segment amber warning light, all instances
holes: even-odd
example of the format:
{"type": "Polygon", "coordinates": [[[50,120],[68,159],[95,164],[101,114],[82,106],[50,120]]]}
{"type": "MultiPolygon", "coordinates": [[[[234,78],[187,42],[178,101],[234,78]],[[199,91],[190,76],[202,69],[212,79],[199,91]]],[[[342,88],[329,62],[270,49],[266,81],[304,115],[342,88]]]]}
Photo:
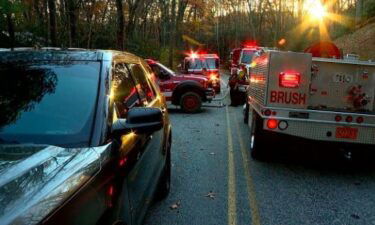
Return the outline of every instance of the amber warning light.
{"type": "Polygon", "coordinates": [[[295,72],[281,72],[279,75],[279,85],[280,87],[291,88],[298,88],[300,84],[301,76],[299,73],[295,72]]]}

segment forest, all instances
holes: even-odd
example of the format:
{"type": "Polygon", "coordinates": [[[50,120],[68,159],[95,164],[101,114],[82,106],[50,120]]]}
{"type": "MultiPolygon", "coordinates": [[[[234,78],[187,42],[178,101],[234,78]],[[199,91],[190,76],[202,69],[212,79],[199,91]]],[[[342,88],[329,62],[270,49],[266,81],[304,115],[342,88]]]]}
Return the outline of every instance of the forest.
{"type": "Polygon", "coordinates": [[[352,32],[362,24],[373,21],[375,14],[375,0],[194,0],[16,0],[0,0],[0,48],[27,47],[43,47],[50,46],[66,48],[113,49],[129,51],[143,57],[149,57],[158,59],[172,67],[176,67],[176,62],[190,50],[202,49],[219,54],[223,59],[227,58],[231,49],[251,40],[262,46],[277,47],[282,49],[299,51],[319,40],[333,40],[341,36],[352,32]],[[314,9],[319,13],[324,12],[324,18],[314,18],[314,9]]]}

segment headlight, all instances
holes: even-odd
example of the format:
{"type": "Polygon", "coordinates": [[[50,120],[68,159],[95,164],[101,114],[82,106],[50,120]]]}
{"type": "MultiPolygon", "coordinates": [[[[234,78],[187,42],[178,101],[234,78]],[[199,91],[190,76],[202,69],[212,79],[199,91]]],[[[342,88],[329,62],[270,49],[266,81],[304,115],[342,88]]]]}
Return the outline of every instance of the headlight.
{"type": "Polygon", "coordinates": [[[217,75],[215,74],[210,74],[210,76],[209,76],[211,81],[217,81],[218,79],[217,75]]]}

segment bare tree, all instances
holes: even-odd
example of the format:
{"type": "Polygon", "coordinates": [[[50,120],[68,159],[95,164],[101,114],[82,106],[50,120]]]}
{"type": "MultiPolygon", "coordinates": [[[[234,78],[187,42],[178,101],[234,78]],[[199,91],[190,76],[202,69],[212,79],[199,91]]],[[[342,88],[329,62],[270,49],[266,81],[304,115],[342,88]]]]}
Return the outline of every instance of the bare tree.
{"type": "Polygon", "coordinates": [[[117,39],[116,44],[118,49],[123,50],[124,48],[124,18],[123,5],[122,0],[116,0],[117,18],[117,39]]]}

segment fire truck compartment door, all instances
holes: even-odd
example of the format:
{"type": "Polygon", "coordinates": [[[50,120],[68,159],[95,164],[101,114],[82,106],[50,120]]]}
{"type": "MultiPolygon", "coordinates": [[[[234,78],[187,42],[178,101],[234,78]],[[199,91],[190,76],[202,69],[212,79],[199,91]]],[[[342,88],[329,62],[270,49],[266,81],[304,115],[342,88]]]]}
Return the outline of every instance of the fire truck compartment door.
{"type": "Polygon", "coordinates": [[[309,106],[313,109],[321,109],[345,111],[374,111],[374,98],[375,76],[375,63],[361,62],[350,62],[343,60],[317,58],[313,58],[313,69],[316,70],[312,72],[311,91],[311,95],[309,99],[309,106]]]}
{"type": "Polygon", "coordinates": [[[311,54],[304,53],[288,52],[271,51],[269,55],[269,68],[267,96],[267,105],[273,107],[293,108],[302,109],[306,109],[308,105],[310,78],[311,80],[311,64],[312,58],[311,54]],[[300,78],[298,87],[283,87],[280,84],[280,73],[288,73],[299,74],[300,78]]]}

